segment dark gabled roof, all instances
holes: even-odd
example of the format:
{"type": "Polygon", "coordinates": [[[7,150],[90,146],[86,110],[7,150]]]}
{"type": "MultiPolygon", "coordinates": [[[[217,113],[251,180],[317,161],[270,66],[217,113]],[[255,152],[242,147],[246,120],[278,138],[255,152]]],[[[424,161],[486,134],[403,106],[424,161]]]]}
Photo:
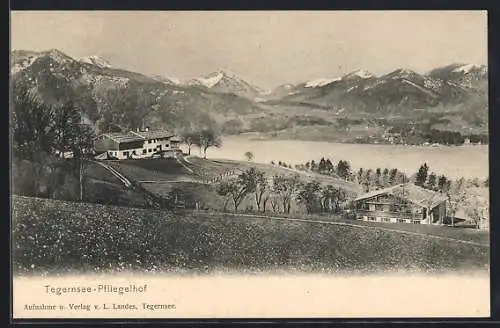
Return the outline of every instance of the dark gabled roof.
{"type": "Polygon", "coordinates": [[[142,131],[138,132],[132,131],[130,133],[142,138],[146,140],[150,139],[154,139],[169,138],[174,136],[175,135],[171,132],[164,130],[154,130],[150,131],[142,131]]]}
{"type": "Polygon", "coordinates": [[[380,195],[392,195],[403,198],[407,200],[420,206],[427,207],[431,209],[442,203],[446,201],[446,196],[436,192],[426,189],[422,188],[411,183],[407,183],[393,186],[369,192],[355,199],[357,201],[368,199],[380,195]]]}
{"type": "Polygon", "coordinates": [[[169,138],[175,135],[171,132],[163,130],[155,130],[153,131],[146,131],[134,132],[136,131],[122,132],[106,133],[102,135],[116,142],[117,143],[121,143],[139,141],[145,140],[156,139],[169,138]]]}

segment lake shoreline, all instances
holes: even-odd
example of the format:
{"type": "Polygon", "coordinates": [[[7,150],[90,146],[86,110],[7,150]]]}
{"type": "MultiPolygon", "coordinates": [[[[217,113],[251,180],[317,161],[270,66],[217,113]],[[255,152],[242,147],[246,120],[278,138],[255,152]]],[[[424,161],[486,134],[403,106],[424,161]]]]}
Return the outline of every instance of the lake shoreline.
{"type": "Polygon", "coordinates": [[[297,139],[269,139],[256,132],[222,137],[222,148],[210,148],[207,153],[207,158],[222,158],[232,160],[246,160],[245,152],[254,153],[253,161],[266,164],[282,161],[291,166],[303,164],[312,160],[318,161],[322,158],[329,159],[336,164],[340,160],[347,160],[351,165],[352,171],[360,169],[395,168],[410,175],[415,174],[424,162],[430,167],[429,171],[455,179],[462,177],[467,178],[486,179],[489,175],[489,145],[433,146],[390,144],[369,144],[295,140],[297,139]]]}
{"type": "Polygon", "coordinates": [[[230,138],[239,136],[244,137],[250,137],[249,140],[254,141],[293,141],[316,142],[322,143],[325,142],[329,143],[348,144],[362,145],[385,146],[393,146],[416,147],[437,148],[441,148],[472,147],[484,147],[489,145],[487,144],[467,144],[453,145],[439,144],[434,146],[432,145],[428,145],[392,143],[380,143],[355,142],[336,140],[327,140],[329,139],[322,140],[302,138],[276,137],[265,136],[258,132],[246,132],[246,133],[222,135],[222,138],[230,138]]]}

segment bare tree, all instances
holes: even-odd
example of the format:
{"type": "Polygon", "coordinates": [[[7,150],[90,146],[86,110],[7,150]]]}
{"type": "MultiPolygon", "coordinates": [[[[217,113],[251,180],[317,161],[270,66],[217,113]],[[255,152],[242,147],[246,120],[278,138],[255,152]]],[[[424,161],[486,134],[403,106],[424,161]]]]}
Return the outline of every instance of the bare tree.
{"type": "Polygon", "coordinates": [[[213,129],[206,129],[202,131],[201,131],[200,135],[198,139],[194,141],[203,153],[205,160],[206,158],[206,153],[208,148],[213,147],[217,147],[217,148],[222,146],[222,141],[219,134],[213,129]]]}
{"type": "Polygon", "coordinates": [[[261,204],[263,204],[263,207],[262,212],[265,212],[266,205],[267,201],[269,198],[269,185],[265,177],[263,172],[259,171],[256,171],[255,178],[255,198],[258,212],[259,211],[261,211],[261,204]]]}
{"type": "Polygon", "coordinates": [[[187,131],[181,135],[181,137],[183,141],[188,147],[188,155],[191,155],[191,149],[192,145],[196,143],[196,140],[201,136],[197,133],[192,131],[187,131]]]}
{"type": "Polygon", "coordinates": [[[92,129],[88,125],[82,124],[78,124],[76,137],[75,137],[71,146],[71,149],[73,153],[73,157],[76,161],[78,165],[78,171],[80,195],[80,201],[83,201],[84,191],[84,176],[85,162],[92,154],[93,143],[93,139],[94,135],[92,129]]]}
{"type": "Polygon", "coordinates": [[[273,177],[273,189],[281,198],[282,203],[283,207],[283,213],[290,213],[291,203],[298,189],[299,183],[298,175],[288,176],[278,175],[273,177]]]}
{"type": "Polygon", "coordinates": [[[447,193],[447,203],[449,210],[451,221],[451,225],[454,226],[454,220],[457,210],[461,204],[465,202],[467,198],[465,184],[465,178],[461,178],[452,183],[450,188],[447,193]]]}

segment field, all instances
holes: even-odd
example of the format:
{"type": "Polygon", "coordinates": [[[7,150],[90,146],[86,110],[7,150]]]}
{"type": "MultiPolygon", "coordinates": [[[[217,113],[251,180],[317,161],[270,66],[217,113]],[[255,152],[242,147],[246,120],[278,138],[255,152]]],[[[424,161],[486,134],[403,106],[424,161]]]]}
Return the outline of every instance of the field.
{"type": "MultiPolygon", "coordinates": [[[[341,187],[353,196],[357,195],[360,190],[359,185],[348,182],[338,178],[330,177],[309,172],[302,172],[268,164],[228,160],[216,160],[204,159],[194,156],[181,163],[173,159],[131,160],[112,162],[107,163],[131,180],[139,184],[148,191],[157,196],[165,198],[170,197],[172,192],[181,193],[199,203],[200,208],[205,209],[220,210],[224,209],[225,197],[217,195],[215,188],[217,180],[211,179],[224,178],[239,173],[251,167],[255,167],[265,173],[269,177],[278,174],[288,175],[299,174],[300,180],[304,182],[314,179],[323,184],[330,184],[341,187]]],[[[255,202],[252,195],[247,196],[242,203],[240,209],[251,209],[255,202]]],[[[304,210],[295,203],[291,211],[295,212],[304,210]]]]}
{"type": "Polygon", "coordinates": [[[12,244],[14,274],[55,274],[93,272],[112,272],[134,270],[145,272],[207,273],[223,271],[236,272],[266,272],[285,271],[345,273],[349,272],[432,271],[437,272],[482,269],[487,271],[489,264],[489,248],[426,236],[421,236],[364,227],[234,216],[221,214],[191,213],[177,214],[170,212],[84,203],[77,203],[13,196],[12,244]]]}

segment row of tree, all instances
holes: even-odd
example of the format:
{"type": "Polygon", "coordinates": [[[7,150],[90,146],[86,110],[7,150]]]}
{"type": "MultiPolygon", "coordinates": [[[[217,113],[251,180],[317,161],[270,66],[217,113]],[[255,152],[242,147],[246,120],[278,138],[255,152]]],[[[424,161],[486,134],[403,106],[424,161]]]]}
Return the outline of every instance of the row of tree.
{"type": "Polygon", "coordinates": [[[396,168],[383,168],[385,169],[377,168],[374,170],[370,168],[366,169],[361,168],[357,171],[356,176],[354,181],[363,186],[365,193],[375,188],[376,189],[383,188],[403,183],[407,183],[409,179],[405,173],[400,171],[396,168]]]}
{"type": "Polygon", "coordinates": [[[310,171],[325,175],[333,176],[336,175],[348,181],[352,176],[351,170],[351,166],[349,162],[344,160],[340,160],[335,166],[329,158],[322,157],[317,163],[315,160],[309,161],[303,164],[296,165],[296,169],[304,171],[310,171]]]}
{"type": "Polygon", "coordinates": [[[415,177],[415,185],[431,190],[440,192],[445,193],[450,190],[452,181],[444,175],[439,176],[433,172],[429,173],[429,167],[426,162],[420,166],[420,167],[415,177]]]}
{"type": "Polygon", "coordinates": [[[254,197],[253,198],[256,210],[263,213],[270,209],[275,213],[280,213],[289,214],[294,200],[303,205],[308,213],[325,212],[338,212],[343,204],[347,199],[347,193],[342,189],[330,185],[323,187],[317,181],[313,181],[305,183],[300,181],[298,175],[275,175],[271,178],[266,177],[264,173],[254,168],[249,168],[241,173],[236,177],[222,181],[215,187],[218,195],[226,197],[224,205],[224,212],[231,201],[235,212],[237,212],[242,202],[250,196],[254,197]]]}

